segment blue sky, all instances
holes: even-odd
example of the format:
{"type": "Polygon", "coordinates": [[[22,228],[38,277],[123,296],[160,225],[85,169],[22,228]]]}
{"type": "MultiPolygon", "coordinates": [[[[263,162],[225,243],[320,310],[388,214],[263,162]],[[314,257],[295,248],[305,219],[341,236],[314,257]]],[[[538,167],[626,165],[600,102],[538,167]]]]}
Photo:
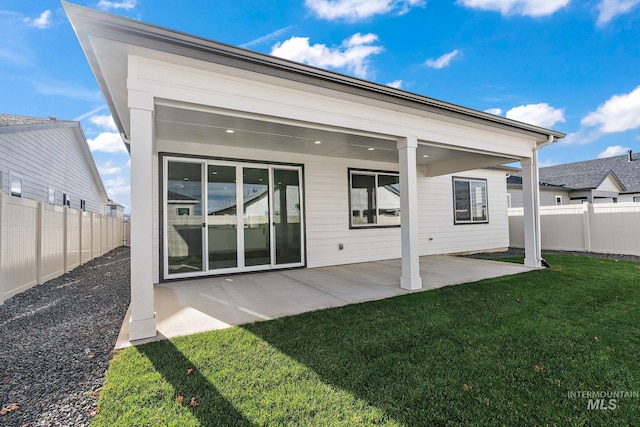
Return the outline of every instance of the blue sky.
{"type": "MultiPolygon", "coordinates": [[[[623,154],[629,149],[640,152],[640,0],[299,0],[295,1],[201,0],[74,0],[78,4],[268,54],[272,54],[480,110],[566,132],[567,139],[540,150],[541,166],[623,154]]],[[[3,0],[0,4],[0,112],[5,113],[81,121],[110,198],[129,207],[129,158],[112,124],[109,112],[59,1],[3,0]]]]}

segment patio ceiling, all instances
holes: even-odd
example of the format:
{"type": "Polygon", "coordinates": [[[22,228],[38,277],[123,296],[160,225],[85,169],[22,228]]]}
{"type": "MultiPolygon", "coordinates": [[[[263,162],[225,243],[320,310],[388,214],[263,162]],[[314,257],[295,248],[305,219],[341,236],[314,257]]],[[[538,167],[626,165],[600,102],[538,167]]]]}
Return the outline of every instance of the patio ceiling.
{"type": "MultiPolygon", "coordinates": [[[[398,164],[397,141],[391,136],[370,135],[343,129],[327,129],[311,123],[295,123],[272,117],[258,117],[254,115],[162,100],[157,100],[155,114],[156,138],[162,140],[211,144],[281,152],[376,161],[398,164]]],[[[469,165],[486,167],[497,166],[519,160],[486,153],[466,151],[420,140],[417,155],[417,164],[433,172],[426,174],[432,176],[444,173],[451,173],[469,169],[469,165]]]]}

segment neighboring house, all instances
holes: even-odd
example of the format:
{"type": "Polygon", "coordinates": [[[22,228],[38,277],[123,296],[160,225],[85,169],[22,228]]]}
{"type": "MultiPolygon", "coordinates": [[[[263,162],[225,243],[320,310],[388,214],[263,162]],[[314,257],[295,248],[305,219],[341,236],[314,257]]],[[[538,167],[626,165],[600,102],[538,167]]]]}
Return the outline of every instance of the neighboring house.
{"type": "Polygon", "coordinates": [[[537,149],[560,139],[565,134],[328,71],[62,2],[131,155],[132,259],[130,341],[156,335],[153,284],[165,281],[219,274],[299,267],[314,267],[402,258],[401,287],[412,290],[422,288],[419,257],[424,255],[505,249],[509,244],[506,196],[506,164],[519,160],[523,168],[523,186],[529,208],[525,209],[525,265],[537,268],[541,265],[539,215],[535,197],[537,184],[537,149]]]}
{"type": "Polygon", "coordinates": [[[42,201],[52,205],[67,206],[71,208],[103,215],[108,202],[107,195],[79,122],[59,120],[53,117],[47,118],[38,118],[4,114],[0,114],[0,187],[2,191],[13,196],[42,201]]]}
{"type": "MultiPolygon", "coordinates": [[[[640,155],[634,154],[631,150],[625,155],[539,168],[540,192],[540,205],[543,206],[584,203],[640,202],[640,155]]],[[[522,207],[522,178],[518,172],[507,178],[509,207],[522,207]]]]}
{"type": "Polygon", "coordinates": [[[109,199],[106,205],[106,208],[105,215],[112,217],[121,218],[125,217],[124,216],[124,206],[110,199],[109,199]]]}

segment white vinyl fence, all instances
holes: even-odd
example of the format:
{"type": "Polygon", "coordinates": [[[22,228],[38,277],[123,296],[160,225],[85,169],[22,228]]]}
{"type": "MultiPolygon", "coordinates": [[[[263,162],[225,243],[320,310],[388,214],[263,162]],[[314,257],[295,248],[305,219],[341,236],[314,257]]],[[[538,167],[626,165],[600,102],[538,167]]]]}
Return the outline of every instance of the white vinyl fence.
{"type": "MultiPolygon", "coordinates": [[[[640,256],[640,203],[623,203],[589,204],[584,204],[553,206],[540,206],[540,212],[542,249],[557,250],[586,251],[590,252],[635,255],[640,256]]],[[[524,247],[523,214],[523,208],[510,208],[508,212],[509,218],[510,247],[524,247]]]]}
{"type": "Polygon", "coordinates": [[[8,298],[32,287],[57,277],[123,244],[129,244],[129,223],[123,223],[123,219],[75,210],[60,206],[52,206],[43,202],[9,196],[0,192],[0,305],[8,298]]]}

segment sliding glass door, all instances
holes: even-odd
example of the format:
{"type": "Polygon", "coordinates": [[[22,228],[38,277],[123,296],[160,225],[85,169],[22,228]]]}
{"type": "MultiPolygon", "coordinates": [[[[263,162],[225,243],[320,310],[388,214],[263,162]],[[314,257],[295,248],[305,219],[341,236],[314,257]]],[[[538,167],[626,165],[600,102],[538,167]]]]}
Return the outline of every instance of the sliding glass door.
{"type": "Polygon", "coordinates": [[[261,270],[304,265],[302,186],[302,171],[300,167],[278,166],[233,162],[169,159],[165,163],[166,186],[165,199],[165,277],[187,277],[201,275],[261,270]]]}
{"type": "Polygon", "coordinates": [[[275,265],[283,265],[300,263],[302,259],[302,225],[301,204],[300,169],[273,169],[273,218],[275,249],[275,265]]]}
{"type": "Polygon", "coordinates": [[[238,259],[237,230],[238,226],[237,213],[237,170],[236,166],[214,165],[207,165],[207,219],[208,269],[213,270],[238,267],[238,259]]]}
{"type": "Polygon", "coordinates": [[[166,252],[166,260],[168,274],[191,273],[203,271],[204,267],[203,258],[203,244],[202,227],[203,219],[202,176],[202,163],[169,161],[167,167],[166,200],[165,216],[167,221],[166,232],[167,247],[166,252]]]}

